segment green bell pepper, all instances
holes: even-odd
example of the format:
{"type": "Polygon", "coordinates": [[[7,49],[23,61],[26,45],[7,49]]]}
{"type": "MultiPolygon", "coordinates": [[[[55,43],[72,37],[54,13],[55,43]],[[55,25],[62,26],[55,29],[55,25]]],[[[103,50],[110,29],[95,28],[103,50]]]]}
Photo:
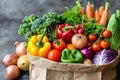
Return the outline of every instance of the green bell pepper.
{"type": "Polygon", "coordinates": [[[71,50],[67,48],[66,48],[62,51],[61,62],[68,63],[79,63],[83,62],[83,57],[82,53],[78,50],[74,49],[76,50],[71,50]]]}

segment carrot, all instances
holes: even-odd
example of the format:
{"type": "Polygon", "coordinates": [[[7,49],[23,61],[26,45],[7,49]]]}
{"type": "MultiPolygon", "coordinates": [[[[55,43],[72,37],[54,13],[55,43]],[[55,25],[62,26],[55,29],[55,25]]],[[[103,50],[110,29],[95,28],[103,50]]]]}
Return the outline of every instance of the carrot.
{"type": "Polygon", "coordinates": [[[85,14],[84,7],[81,7],[80,10],[80,14],[83,14],[81,15],[85,14]]]}
{"type": "Polygon", "coordinates": [[[105,27],[107,23],[109,15],[108,8],[109,8],[109,4],[110,3],[106,2],[105,9],[101,17],[100,24],[101,25],[105,27]]]}
{"type": "Polygon", "coordinates": [[[100,6],[99,9],[99,13],[101,17],[104,11],[104,6],[100,6]]]}
{"type": "Polygon", "coordinates": [[[95,13],[95,19],[98,21],[95,23],[99,24],[100,22],[100,18],[101,18],[98,10],[96,10],[95,13]]]}
{"type": "Polygon", "coordinates": [[[86,14],[88,18],[88,19],[93,18],[93,8],[91,4],[90,3],[89,1],[88,4],[86,6],[86,14]]]}
{"type": "Polygon", "coordinates": [[[93,19],[95,17],[94,6],[95,5],[91,4],[92,8],[92,14],[93,12],[92,17],[93,19]]]}

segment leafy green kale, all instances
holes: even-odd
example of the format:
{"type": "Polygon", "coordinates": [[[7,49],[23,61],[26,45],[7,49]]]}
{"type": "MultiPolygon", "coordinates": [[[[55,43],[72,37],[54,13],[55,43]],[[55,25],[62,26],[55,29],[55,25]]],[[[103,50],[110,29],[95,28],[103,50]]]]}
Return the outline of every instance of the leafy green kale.
{"type": "Polygon", "coordinates": [[[20,25],[18,30],[18,34],[22,35],[23,34],[24,35],[26,40],[29,41],[29,38],[33,35],[38,34],[42,34],[44,31],[46,27],[47,29],[46,35],[49,37],[52,36],[54,39],[55,35],[55,31],[56,27],[59,23],[61,23],[62,20],[61,15],[60,15],[56,13],[47,13],[45,14],[44,14],[42,18],[38,17],[37,15],[33,14],[29,16],[24,17],[23,21],[22,19],[22,24],[20,25]]]}
{"type": "Polygon", "coordinates": [[[84,33],[85,35],[92,34],[96,34],[100,35],[103,30],[104,30],[103,26],[99,25],[95,23],[89,22],[85,23],[84,22],[85,28],[84,29],[84,33]]]}
{"type": "Polygon", "coordinates": [[[76,3],[76,5],[71,9],[67,8],[67,12],[66,10],[62,15],[62,18],[64,22],[65,23],[69,23],[73,26],[78,25],[76,24],[84,23],[82,22],[87,20],[87,16],[85,15],[81,15],[79,11],[80,6],[81,8],[80,0],[77,0],[76,3]]]}

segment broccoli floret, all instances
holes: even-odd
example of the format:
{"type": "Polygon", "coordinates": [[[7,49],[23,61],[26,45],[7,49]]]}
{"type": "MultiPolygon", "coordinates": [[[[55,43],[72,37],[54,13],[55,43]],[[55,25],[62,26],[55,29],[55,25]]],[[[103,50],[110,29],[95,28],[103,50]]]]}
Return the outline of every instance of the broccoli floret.
{"type": "Polygon", "coordinates": [[[30,25],[25,23],[26,24],[22,24],[19,26],[18,33],[19,34],[27,34],[25,33],[29,32],[31,26],[30,25]]]}
{"type": "Polygon", "coordinates": [[[38,27],[44,22],[44,18],[39,18],[34,21],[32,26],[31,27],[31,31],[34,33],[38,33],[38,30],[36,30],[40,28],[38,27]]]}
{"type": "Polygon", "coordinates": [[[56,13],[47,13],[45,14],[44,14],[42,18],[38,17],[37,15],[33,14],[29,16],[26,16],[22,21],[22,23],[19,28],[18,33],[19,34],[23,34],[24,35],[26,40],[29,41],[29,38],[33,35],[38,34],[42,34],[47,27],[47,30],[46,35],[49,36],[54,36],[55,35],[55,31],[56,27],[62,20],[61,15],[60,15],[56,13]]]}
{"type": "Polygon", "coordinates": [[[32,14],[29,16],[23,17],[25,18],[21,21],[24,23],[31,24],[31,26],[33,22],[38,18],[40,17],[36,16],[38,15],[32,14]]]}

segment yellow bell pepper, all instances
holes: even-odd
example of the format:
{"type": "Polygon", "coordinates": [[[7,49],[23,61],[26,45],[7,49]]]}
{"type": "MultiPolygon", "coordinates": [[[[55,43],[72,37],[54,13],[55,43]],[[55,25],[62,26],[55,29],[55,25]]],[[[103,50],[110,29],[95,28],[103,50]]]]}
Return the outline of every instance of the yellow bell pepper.
{"type": "Polygon", "coordinates": [[[48,36],[43,36],[46,34],[41,34],[43,35],[34,35],[31,37],[29,43],[28,41],[28,45],[27,48],[29,53],[34,56],[38,56],[46,58],[47,54],[50,50],[51,49],[51,45],[48,38],[46,37],[48,36]]]}

